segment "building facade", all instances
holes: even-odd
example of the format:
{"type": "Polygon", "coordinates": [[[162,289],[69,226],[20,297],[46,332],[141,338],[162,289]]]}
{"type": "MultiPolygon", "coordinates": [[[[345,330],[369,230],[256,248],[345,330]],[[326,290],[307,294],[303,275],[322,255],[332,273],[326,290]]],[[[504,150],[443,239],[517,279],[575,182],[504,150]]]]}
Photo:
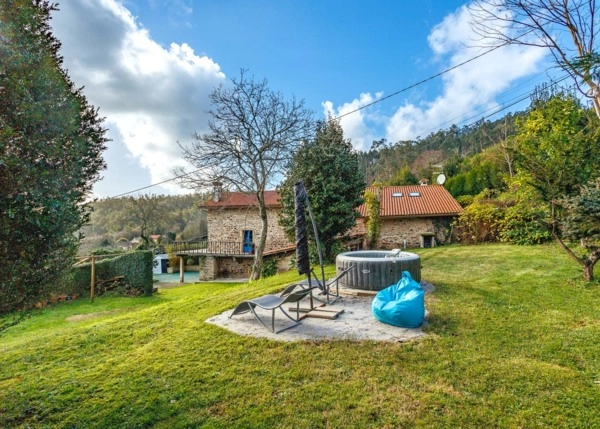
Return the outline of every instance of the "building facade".
{"type": "MultiPolygon", "coordinates": [[[[413,186],[391,186],[369,187],[365,191],[375,194],[380,204],[380,232],[373,247],[379,249],[430,247],[447,242],[451,236],[451,223],[464,210],[442,185],[415,185],[413,186]]],[[[262,223],[259,214],[256,195],[238,192],[226,192],[219,189],[213,193],[213,198],[205,202],[202,208],[207,211],[208,243],[202,253],[203,259],[200,278],[208,280],[220,277],[246,277],[249,273],[253,262],[255,245],[261,238],[262,223]]],[[[265,256],[289,257],[294,250],[294,243],[290,242],[278,222],[278,214],[281,208],[278,190],[265,191],[265,200],[269,225],[266,241],[265,256]]],[[[354,248],[367,248],[367,209],[364,204],[358,208],[359,216],[355,226],[348,234],[351,238],[349,244],[354,248]]]]}

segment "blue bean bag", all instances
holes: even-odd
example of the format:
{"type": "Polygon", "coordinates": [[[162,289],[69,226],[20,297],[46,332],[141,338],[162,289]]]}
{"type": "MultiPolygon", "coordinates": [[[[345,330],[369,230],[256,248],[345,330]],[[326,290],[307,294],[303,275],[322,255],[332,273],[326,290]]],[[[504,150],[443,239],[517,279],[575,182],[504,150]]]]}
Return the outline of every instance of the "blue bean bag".
{"type": "Polygon", "coordinates": [[[372,312],[375,318],[383,323],[406,328],[417,328],[423,323],[425,315],[424,296],[424,291],[420,285],[413,279],[408,271],[404,271],[399,282],[384,289],[377,293],[372,303],[372,312]]]}

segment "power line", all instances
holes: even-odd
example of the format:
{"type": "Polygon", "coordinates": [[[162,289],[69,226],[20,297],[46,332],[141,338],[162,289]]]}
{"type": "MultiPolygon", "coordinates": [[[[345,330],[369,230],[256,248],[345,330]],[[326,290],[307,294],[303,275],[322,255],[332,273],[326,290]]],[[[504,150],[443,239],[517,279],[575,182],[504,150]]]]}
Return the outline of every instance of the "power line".
{"type": "MultiPolygon", "coordinates": [[[[416,87],[432,80],[447,73],[471,62],[505,45],[499,45],[481,53],[465,61],[455,65],[436,74],[417,82],[386,96],[338,116],[334,119],[339,119],[350,115],[400,94],[416,87]]],[[[109,198],[117,198],[173,181],[200,171],[198,168],[197,170],[187,173],[156,183],[140,188],[117,195],[109,198]]],[[[525,97],[483,118],[485,119],[510,107],[525,99],[525,97]]],[[[472,118],[468,118],[461,122],[467,121],[472,118]]]]}
{"type": "MultiPolygon", "coordinates": [[[[478,113],[462,120],[457,122],[453,122],[460,117],[457,117],[444,123],[439,126],[430,129],[428,132],[433,132],[440,129],[445,125],[451,122],[456,125],[460,125],[462,123],[468,122],[476,118],[480,119],[485,120],[509,108],[514,106],[527,99],[531,97],[531,92],[526,92],[518,95],[507,101],[509,104],[504,103],[500,106],[493,106],[478,113]],[[495,109],[494,111],[486,115],[480,117],[478,116],[493,109],[495,109]]],[[[570,77],[570,75],[566,74],[564,75],[553,83],[557,84],[562,82],[570,77]]]]}
{"type": "Polygon", "coordinates": [[[379,103],[416,87],[434,79],[475,60],[505,45],[499,45],[488,50],[461,63],[457,64],[434,75],[422,80],[415,83],[395,92],[365,105],[357,108],[351,111],[335,117],[335,119],[339,119],[379,103]]]}
{"type": "Polygon", "coordinates": [[[107,197],[110,198],[117,198],[137,192],[166,183],[170,182],[183,177],[199,172],[202,169],[198,169],[191,172],[182,174],[163,181],[156,183],[140,188],[120,194],[112,197],[107,197]]]}
{"type": "MultiPolygon", "coordinates": [[[[531,97],[531,93],[523,93],[510,100],[510,104],[504,104],[501,106],[495,106],[485,110],[481,113],[496,109],[490,113],[480,118],[481,120],[485,120],[505,110],[510,108],[531,97]]],[[[462,123],[467,122],[479,117],[479,113],[456,123],[457,126],[462,123]]],[[[569,78],[571,76],[566,73],[563,77],[555,81],[554,83],[557,84],[569,78]]],[[[421,148],[426,148],[434,144],[436,142],[430,142],[432,143],[418,146],[421,148]]],[[[434,128],[429,131],[432,132],[435,130],[440,128],[434,128]]],[[[439,145],[441,146],[444,144],[445,140],[439,145]]]]}

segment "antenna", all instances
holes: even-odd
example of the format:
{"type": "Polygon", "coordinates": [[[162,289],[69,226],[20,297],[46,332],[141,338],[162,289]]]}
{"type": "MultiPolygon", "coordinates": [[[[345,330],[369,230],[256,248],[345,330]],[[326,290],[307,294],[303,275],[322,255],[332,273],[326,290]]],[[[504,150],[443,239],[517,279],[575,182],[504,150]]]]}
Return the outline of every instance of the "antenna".
{"type": "Polygon", "coordinates": [[[437,177],[436,181],[439,185],[443,185],[445,183],[446,177],[443,173],[440,173],[437,177]]]}

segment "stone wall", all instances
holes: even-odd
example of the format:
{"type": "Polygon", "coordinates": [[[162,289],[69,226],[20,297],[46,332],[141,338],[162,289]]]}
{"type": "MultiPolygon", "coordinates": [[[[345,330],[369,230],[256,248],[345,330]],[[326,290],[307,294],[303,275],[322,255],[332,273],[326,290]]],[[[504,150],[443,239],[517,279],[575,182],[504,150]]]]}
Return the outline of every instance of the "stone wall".
{"type": "Polygon", "coordinates": [[[217,274],[218,278],[246,278],[250,276],[254,259],[255,258],[223,257],[217,258],[219,265],[217,274]]]}
{"type": "Polygon", "coordinates": [[[234,257],[230,256],[226,257],[207,256],[202,258],[202,261],[200,265],[200,273],[199,278],[203,281],[208,281],[220,278],[244,278],[249,277],[254,259],[253,257],[246,258],[244,257],[234,257]]]}
{"type": "Polygon", "coordinates": [[[434,232],[432,219],[428,218],[416,218],[412,219],[396,219],[386,220],[382,223],[377,248],[384,249],[403,248],[406,239],[406,247],[411,248],[421,247],[421,238],[420,234],[425,233],[432,233],[434,232]]]}
{"type": "Polygon", "coordinates": [[[202,281],[213,280],[217,278],[218,263],[216,258],[213,256],[207,256],[202,258],[201,256],[199,265],[200,265],[199,279],[202,281]]]}
{"type": "MultiPolygon", "coordinates": [[[[423,246],[423,239],[422,235],[433,235],[435,238],[435,244],[446,243],[450,238],[450,225],[453,220],[451,217],[437,217],[435,218],[423,218],[383,219],[380,230],[380,234],[376,248],[379,249],[386,249],[403,248],[405,239],[407,248],[418,248],[423,246]]],[[[356,225],[350,233],[356,235],[366,234],[365,219],[359,218],[356,225]]],[[[366,243],[364,245],[366,249],[366,243]]]]}
{"type": "MultiPolygon", "coordinates": [[[[208,213],[208,241],[218,241],[243,242],[243,230],[249,230],[253,231],[253,240],[256,244],[260,239],[262,224],[258,213],[258,209],[254,207],[240,209],[232,209],[210,210],[208,213]]],[[[285,243],[289,242],[283,230],[278,223],[278,210],[272,209],[267,209],[268,223],[267,246],[271,243],[285,243]]]]}
{"type": "MultiPolygon", "coordinates": [[[[253,257],[213,256],[202,257],[202,261],[200,265],[200,272],[199,279],[203,281],[208,281],[220,278],[246,278],[250,276],[254,259],[253,257]]],[[[265,260],[269,258],[276,258],[277,262],[277,271],[281,273],[289,270],[293,253],[288,253],[281,256],[266,256],[265,260]]]]}

